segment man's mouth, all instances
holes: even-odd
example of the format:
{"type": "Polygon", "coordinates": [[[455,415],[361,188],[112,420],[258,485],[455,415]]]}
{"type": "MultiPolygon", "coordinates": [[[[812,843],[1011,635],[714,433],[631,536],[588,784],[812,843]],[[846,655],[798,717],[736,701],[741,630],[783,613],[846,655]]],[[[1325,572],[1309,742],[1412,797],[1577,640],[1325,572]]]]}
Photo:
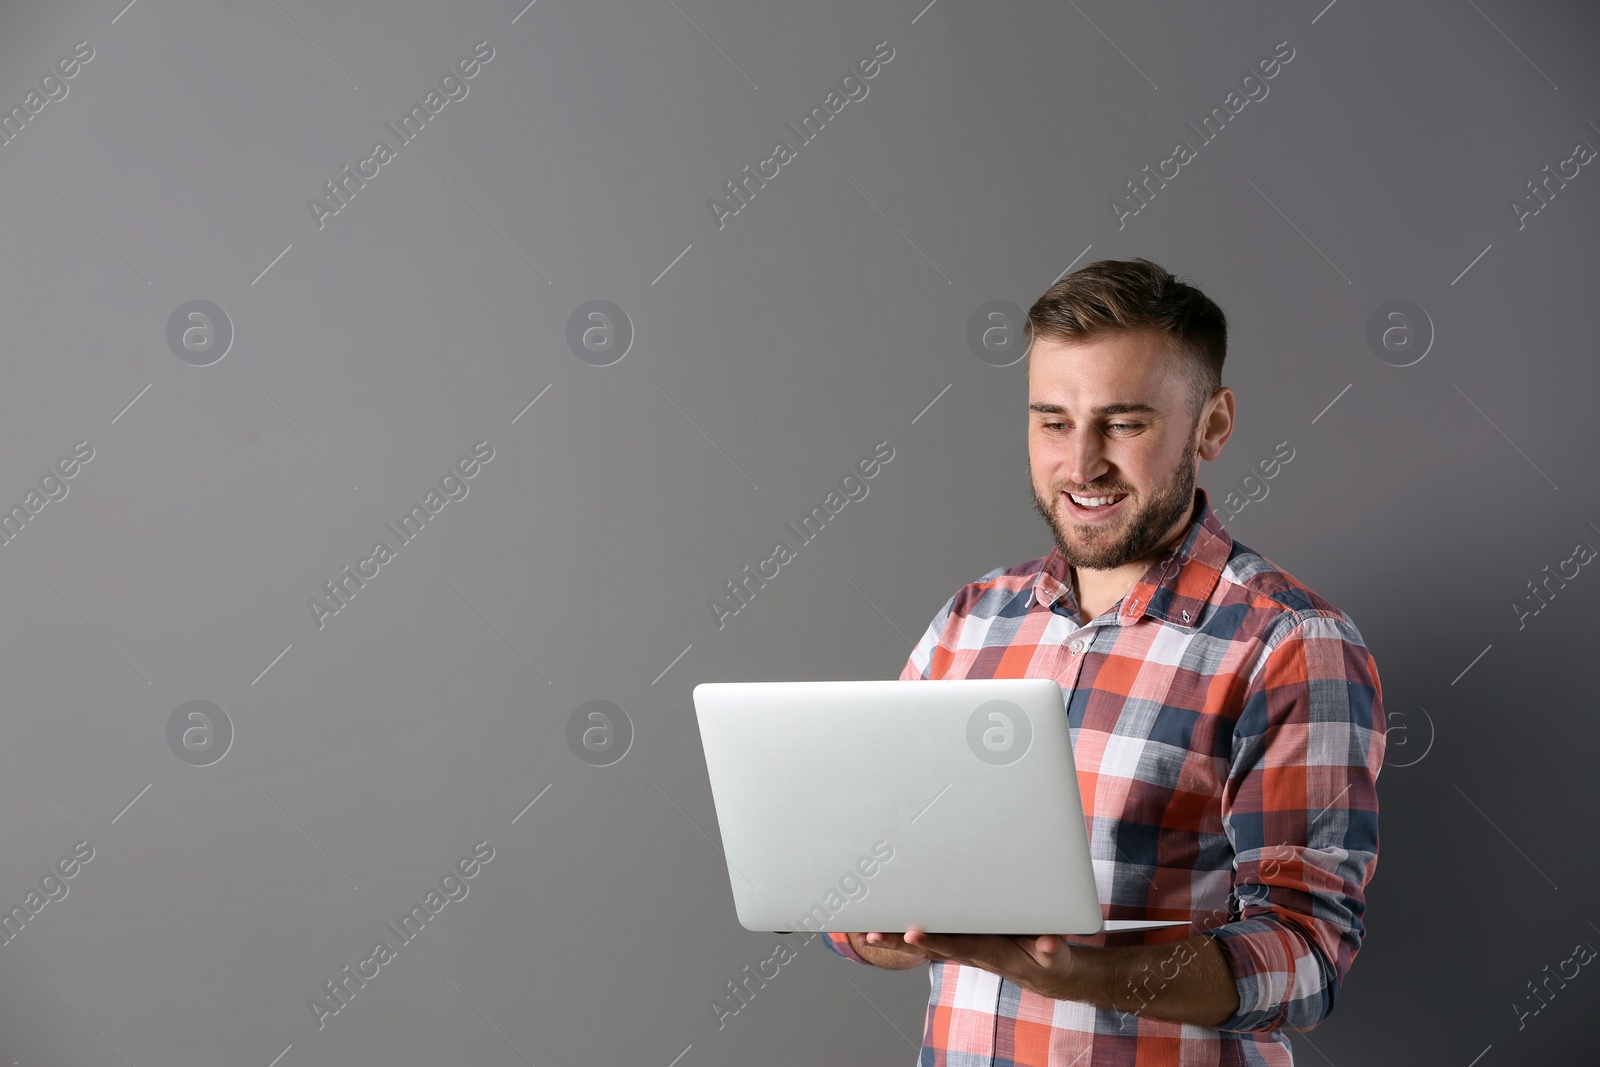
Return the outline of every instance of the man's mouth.
{"type": "Polygon", "coordinates": [[[1070,515],[1086,522],[1096,521],[1118,510],[1128,494],[1120,493],[1093,495],[1083,495],[1068,493],[1063,493],[1067,503],[1067,510],[1070,515]]]}
{"type": "Polygon", "coordinates": [[[1125,494],[1116,494],[1092,496],[1086,496],[1068,493],[1073,502],[1083,507],[1100,507],[1109,505],[1121,499],[1125,494]]]}

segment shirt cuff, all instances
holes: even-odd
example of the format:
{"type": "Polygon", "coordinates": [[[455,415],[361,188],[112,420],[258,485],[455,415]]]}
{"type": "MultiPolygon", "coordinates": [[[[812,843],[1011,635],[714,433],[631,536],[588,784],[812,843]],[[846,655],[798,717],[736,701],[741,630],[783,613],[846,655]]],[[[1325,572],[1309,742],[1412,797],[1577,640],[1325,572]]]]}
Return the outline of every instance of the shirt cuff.
{"type": "Polygon", "coordinates": [[[1262,918],[1251,918],[1200,931],[1213,938],[1221,949],[1234,976],[1239,1005],[1235,1013],[1214,1028],[1224,1031],[1259,1031],[1283,1028],[1298,1030],[1314,1027],[1329,1012],[1336,982],[1315,945],[1288,924],[1262,918]]]}

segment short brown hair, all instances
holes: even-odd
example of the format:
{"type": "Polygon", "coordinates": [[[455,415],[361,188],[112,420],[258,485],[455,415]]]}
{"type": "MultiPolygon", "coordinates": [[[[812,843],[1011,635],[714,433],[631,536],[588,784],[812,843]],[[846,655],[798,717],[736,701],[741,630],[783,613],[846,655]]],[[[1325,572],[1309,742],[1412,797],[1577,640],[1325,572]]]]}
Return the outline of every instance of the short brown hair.
{"type": "Polygon", "coordinates": [[[1085,342],[1111,332],[1155,331],[1166,337],[1167,351],[1185,358],[1190,378],[1189,408],[1192,421],[1198,419],[1205,402],[1221,385],[1221,374],[1226,353],[1227,321],[1222,309],[1197,288],[1180,280],[1151,260],[1139,258],[1128,260],[1102,260],[1087,265],[1050,286],[1029,309],[1023,335],[1030,350],[1035,337],[1068,342],[1085,342]]]}

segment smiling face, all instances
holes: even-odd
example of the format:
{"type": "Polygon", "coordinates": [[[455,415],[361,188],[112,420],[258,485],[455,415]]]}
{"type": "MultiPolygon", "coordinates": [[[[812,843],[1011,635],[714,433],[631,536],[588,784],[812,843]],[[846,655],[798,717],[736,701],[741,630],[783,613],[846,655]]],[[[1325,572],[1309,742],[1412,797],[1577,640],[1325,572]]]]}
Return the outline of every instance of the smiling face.
{"type": "Polygon", "coordinates": [[[1196,420],[1188,408],[1189,370],[1181,358],[1165,351],[1161,336],[1150,332],[1112,332],[1086,342],[1069,343],[1036,337],[1028,356],[1030,477],[1035,506],[1050,526],[1065,559],[1074,568],[1108,571],[1126,567],[1140,570],[1188,527],[1199,457],[1213,460],[1231,431],[1232,392],[1225,387],[1207,401],[1196,420]],[[1088,507],[1075,503],[1069,493],[1088,500],[1088,507]]]}

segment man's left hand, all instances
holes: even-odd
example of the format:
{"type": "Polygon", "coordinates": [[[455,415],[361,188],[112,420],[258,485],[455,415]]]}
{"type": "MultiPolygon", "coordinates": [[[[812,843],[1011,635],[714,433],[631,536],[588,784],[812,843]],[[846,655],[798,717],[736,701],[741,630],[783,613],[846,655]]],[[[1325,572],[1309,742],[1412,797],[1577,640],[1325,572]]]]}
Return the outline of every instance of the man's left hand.
{"type": "Polygon", "coordinates": [[[1072,952],[1068,944],[1057,935],[1026,936],[931,934],[911,926],[904,935],[889,933],[871,933],[866,937],[867,943],[910,952],[919,952],[928,959],[966,964],[994,973],[1030,991],[1052,999],[1074,999],[1075,984],[1072,952]]]}

